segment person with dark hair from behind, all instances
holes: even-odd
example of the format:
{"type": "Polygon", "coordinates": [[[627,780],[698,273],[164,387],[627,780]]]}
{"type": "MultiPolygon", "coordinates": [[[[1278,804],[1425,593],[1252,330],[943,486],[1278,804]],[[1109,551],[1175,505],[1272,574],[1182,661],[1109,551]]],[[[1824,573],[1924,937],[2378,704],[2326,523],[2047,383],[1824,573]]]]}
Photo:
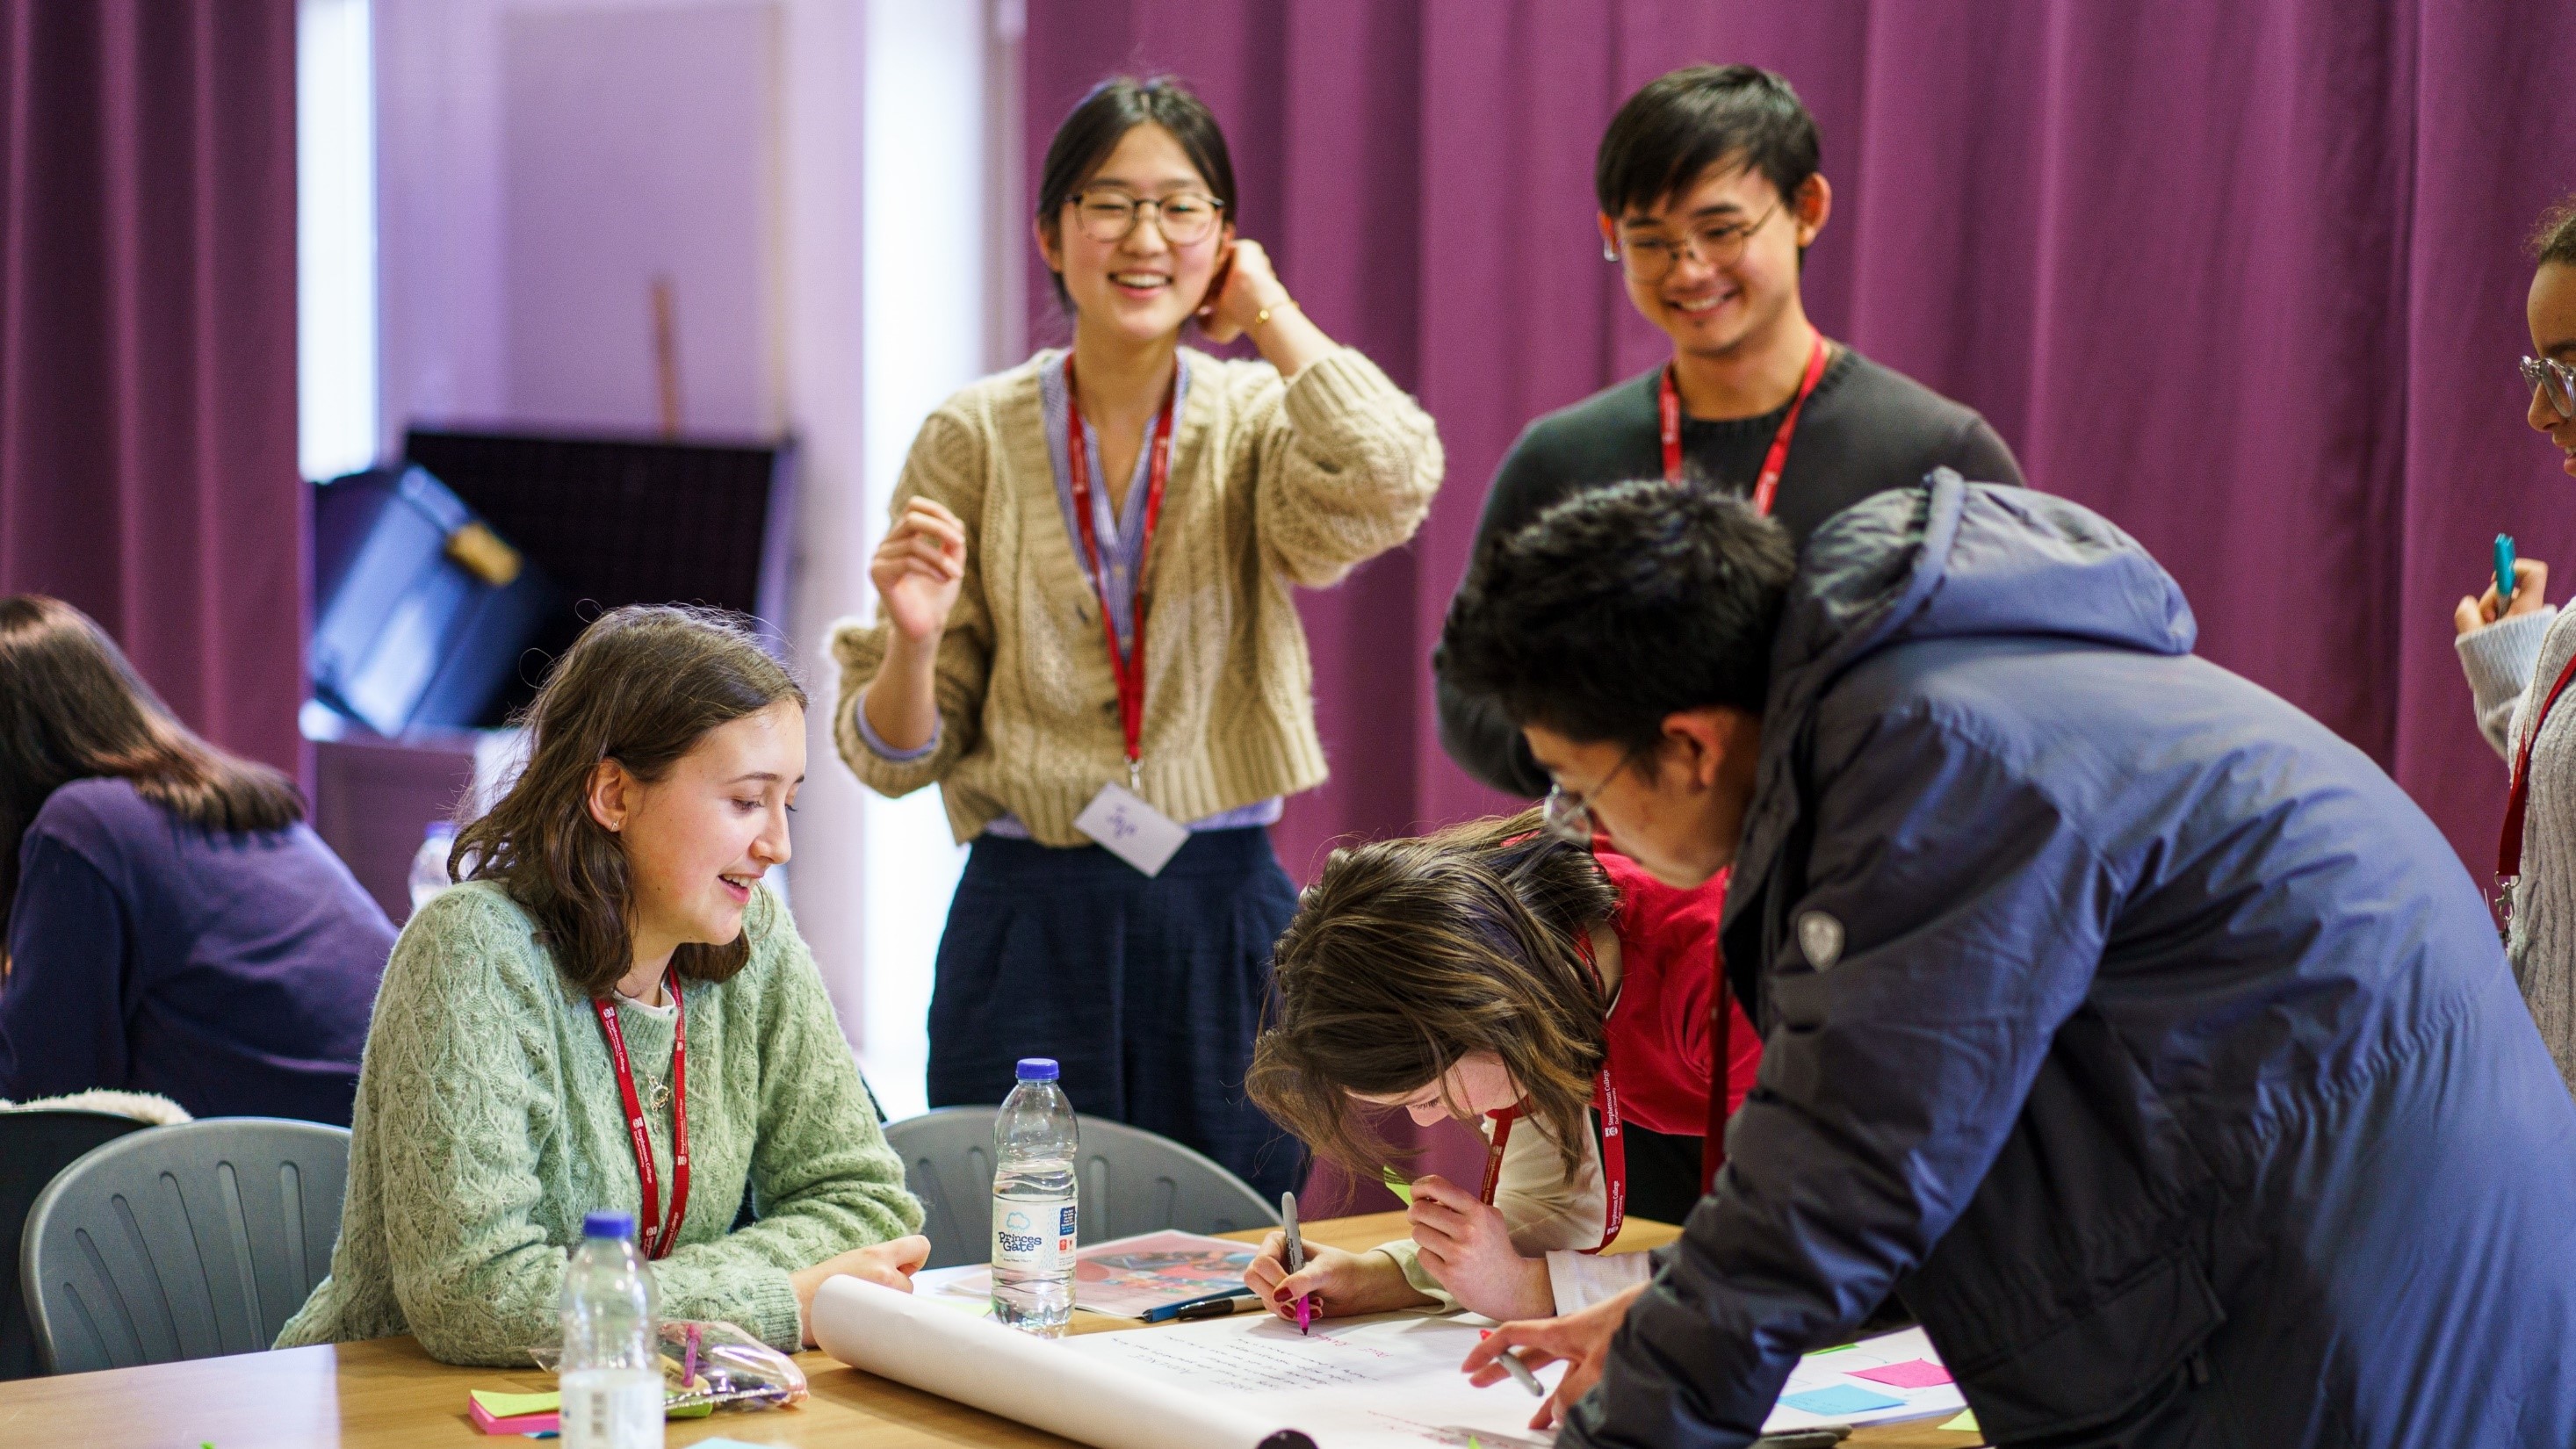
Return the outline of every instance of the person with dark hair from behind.
{"type": "Polygon", "coordinates": [[[356,1104],[345,1202],[328,1275],[280,1332],[278,1348],[408,1334],[443,1363],[525,1364],[529,1347],[553,1342],[567,1256],[591,1211],[637,1206],[638,1239],[665,1319],[727,1319],[783,1351],[810,1343],[810,1303],[829,1277],[848,1274],[904,1291],[929,1250],[900,1160],[887,1144],[810,952],[765,874],[791,857],[788,815],[805,773],[805,693],[738,617],[698,609],[629,605],[602,616],[558,659],[521,719],[533,736],[527,764],[494,807],[460,831],[449,865],[466,882],[437,895],[407,923],[385,975],[356,1104]]]}
{"type": "Polygon", "coordinates": [[[1483,552],[1453,604],[1442,639],[1461,680],[1500,700],[1554,780],[1560,818],[1579,810],[1650,873],[1684,888],[1732,865],[1723,960],[1766,1045],[1717,1180],[1648,1284],[1568,1316],[1500,1326],[1466,1361],[1479,1383],[1500,1380],[1499,1351],[1574,1361],[1541,1416],[1563,1411],[1562,1446],[1742,1446],[1754,1438],[1800,1353],[1839,1342],[1891,1294],[1922,1323],[1993,1443],[2362,1447],[2576,1444],[2576,1112],[2517,993],[2481,896],[2441,833],[2370,759],[2274,695],[2193,655],[2194,620],[2173,579],[2129,537],[2077,504],[1945,473],[1848,508],[1794,554],[1784,528],[1711,491],[1644,480],[1578,495],[1483,552]]]}
{"type": "MultiPolygon", "coordinates": [[[[1699,65],[1668,73],[1644,86],[1618,110],[1599,144],[1594,178],[1603,258],[1619,265],[1630,303],[1672,341],[1669,361],[1530,424],[1499,466],[1480,517],[1476,546],[1517,529],[1551,504],[1587,486],[1645,477],[1694,478],[1748,497],[1782,523],[1793,547],[1843,507],[1884,489],[1911,487],[1945,465],[1973,480],[2022,483],[2013,453],[1980,415],[1820,334],[1805,314],[1800,288],[1804,254],[1829,221],[1834,194],[1822,170],[1817,125],[1785,78],[1751,65],[1699,65]]],[[[1445,751],[1475,779],[1528,800],[1545,793],[1548,782],[1497,705],[1466,690],[1435,653],[1439,731],[1445,751]]]]}
{"type": "Polygon", "coordinates": [[[373,998],[395,935],[387,917],[304,821],[304,803],[283,774],[213,748],[177,721],[97,623],[61,600],[24,593],[0,599],[0,961],[0,1097],[20,1100],[107,1088],[160,1094],[197,1116],[266,1115],[347,1124],[373,998]]]}
{"type": "Polygon", "coordinates": [[[1095,87],[1058,126],[1039,174],[1034,237],[1072,322],[1071,343],[968,386],[930,414],[913,443],[871,571],[879,610],[832,633],[841,679],[834,728],[841,757],[865,784],[890,797],[937,784],[955,839],[972,845],[938,948],[929,1018],[928,1100],[934,1106],[1000,1103],[1022,1056],[1053,1056],[1079,1109],[1179,1139],[1274,1197],[1303,1176],[1298,1148],[1246,1100],[1243,1084],[1270,976],[1271,947],[1297,899],[1267,834],[1288,796],[1326,778],[1294,588],[1322,588],[1413,535],[1440,482],[1443,458],[1431,419],[1370,360],[1334,342],[1295,304],[1258,243],[1240,234],[1235,177],[1216,117],[1177,80],[1117,78],[1095,87]],[[1227,361],[1182,345],[1193,321],[1211,341],[1249,338],[1260,358],[1227,361]],[[1157,836],[1172,852],[1160,860],[1126,843],[1157,836]]]}

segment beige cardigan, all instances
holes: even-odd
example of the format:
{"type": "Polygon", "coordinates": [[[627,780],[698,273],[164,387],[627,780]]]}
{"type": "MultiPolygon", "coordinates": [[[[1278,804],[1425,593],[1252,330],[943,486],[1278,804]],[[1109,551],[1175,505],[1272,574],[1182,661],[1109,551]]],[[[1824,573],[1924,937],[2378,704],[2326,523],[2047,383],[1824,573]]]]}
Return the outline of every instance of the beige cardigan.
{"type": "MultiPolygon", "coordinates": [[[[1367,558],[1406,542],[1427,512],[1444,464],[1432,420],[1359,352],[1343,347],[1282,382],[1272,365],[1187,353],[1191,381],[1176,425],[1163,512],[1148,564],[1147,675],[1140,794],[1173,820],[1191,821],[1319,784],[1328,771],[1313,717],[1310,661],[1289,586],[1327,587],[1367,558]]],[[[1047,846],[1088,844],[1072,822],[1105,782],[1127,778],[1115,690],[1093,589],[1063,523],[1042,416],[1039,371],[1056,354],[1047,352],[957,393],[923,423],[891,506],[896,516],[916,494],[943,503],[962,519],[968,542],[963,583],[936,656],[939,747],[916,761],[888,761],[859,736],[854,714],[887,649],[889,623],[841,620],[830,639],[842,673],[834,729],[842,757],[865,784],[892,797],[938,782],[955,838],[966,842],[1007,810],[1047,846]]]]}

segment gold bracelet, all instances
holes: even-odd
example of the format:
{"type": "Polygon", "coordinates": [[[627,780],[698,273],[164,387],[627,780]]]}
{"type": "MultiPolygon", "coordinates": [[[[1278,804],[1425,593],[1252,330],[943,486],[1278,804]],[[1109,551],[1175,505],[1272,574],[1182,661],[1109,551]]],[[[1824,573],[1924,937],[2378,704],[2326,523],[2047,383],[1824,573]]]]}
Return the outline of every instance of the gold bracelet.
{"type": "Polygon", "coordinates": [[[1292,298],[1285,298],[1275,304],[1258,309],[1253,325],[1255,329],[1267,324],[1275,311],[1290,309],[1302,310],[1292,298]]]}

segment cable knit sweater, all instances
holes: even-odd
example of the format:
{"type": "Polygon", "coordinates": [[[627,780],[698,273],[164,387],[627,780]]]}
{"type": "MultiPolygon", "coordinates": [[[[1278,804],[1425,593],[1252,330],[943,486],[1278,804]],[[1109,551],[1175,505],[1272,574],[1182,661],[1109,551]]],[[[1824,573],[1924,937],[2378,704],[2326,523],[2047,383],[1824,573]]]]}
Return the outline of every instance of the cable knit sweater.
{"type": "MultiPolygon", "coordinates": [[[[567,1255],[589,1210],[638,1208],[641,1191],[616,1079],[594,1008],[570,992],[528,915],[496,884],[476,881],[440,893],[403,930],[385,973],[361,1065],[345,1206],[328,1276],[280,1333],[279,1348],[409,1333],[442,1362],[526,1366],[526,1348],[559,1340],[556,1316],[567,1255]]],[[[912,1232],[922,1215],[883,1136],[812,960],[782,902],[763,888],[745,917],[752,958],[731,980],[686,985],[691,1191],[676,1250],[652,1267],[664,1318],[728,1319],[783,1350],[802,1346],[791,1273],[836,1254],[912,1232]],[[759,1222],[730,1232],[747,1191],[759,1205],[759,1222]]],[[[641,1093],[650,1094],[670,1073],[674,1015],[625,1003],[619,1017],[641,1093]]],[[[666,1212],[672,1180],[671,1110],[646,1109],[666,1212]]]]}
{"type": "MultiPolygon", "coordinates": [[[[2513,895],[2508,953],[2518,984],[2564,1080],[2576,1092],[2576,686],[2543,723],[2533,749],[2520,879],[2513,895]]],[[[2456,644],[2472,689],[2482,733],[2510,766],[2533,727],[2531,718],[2576,648],[2576,614],[2547,609],[2503,620],[2460,637],[2456,644]]]]}
{"type": "MultiPolygon", "coordinates": [[[[1443,457],[1431,419],[1360,353],[1343,347],[1282,381],[1272,365],[1188,354],[1191,381],[1175,429],[1160,533],[1151,549],[1140,794],[1173,820],[1192,821],[1321,783],[1327,767],[1313,718],[1310,659],[1289,588],[1330,586],[1363,560],[1407,541],[1427,511],[1442,475],[1443,457]]],[[[1088,844],[1072,822],[1105,782],[1127,778],[1115,687],[1091,584],[1061,519],[1042,411],[1039,371],[1056,354],[1048,352],[965,388],[928,418],[916,439],[892,505],[897,516],[914,495],[938,500],[961,518],[968,538],[963,585],[936,654],[937,747],[918,759],[893,760],[871,749],[856,729],[855,712],[886,651],[890,624],[844,620],[831,642],[842,673],[835,722],[841,756],[866,784],[892,797],[938,782],[955,838],[965,842],[1007,810],[1043,845],[1088,844]]]]}

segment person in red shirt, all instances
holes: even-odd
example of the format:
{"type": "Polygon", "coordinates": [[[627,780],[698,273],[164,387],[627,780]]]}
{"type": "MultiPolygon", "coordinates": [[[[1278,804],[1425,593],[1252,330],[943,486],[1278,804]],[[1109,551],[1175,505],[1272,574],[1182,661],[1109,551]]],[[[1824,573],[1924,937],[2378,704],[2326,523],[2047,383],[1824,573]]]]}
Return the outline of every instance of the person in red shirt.
{"type": "MultiPolygon", "coordinates": [[[[1308,1293],[1328,1317],[1434,1304],[1504,1319],[1569,1312],[1639,1282],[1650,1268],[1644,1254],[1597,1255],[1628,1213],[1678,1223],[1701,1195],[1713,1073],[1722,876],[1693,891],[1664,886],[1606,843],[1554,831],[1537,812],[1335,851],[1276,946],[1277,1008],[1257,1043],[1247,1086],[1254,1102],[1324,1158],[1373,1179],[1398,1155],[1369,1126],[1367,1107],[1402,1107],[1425,1126],[1447,1116],[1476,1123],[1492,1145],[1482,1188],[1429,1174],[1412,1181],[1411,1237],[1358,1254],[1310,1244],[1306,1268],[1287,1273],[1280,1234],[1271,1236],[1247,1272],[1247,1283],[1284,1316],[1308,1293]]],[[[1729,999],[1727,1110],[1750,1089],[1762,1048],[1754,1029],[1729,999]]]]}

